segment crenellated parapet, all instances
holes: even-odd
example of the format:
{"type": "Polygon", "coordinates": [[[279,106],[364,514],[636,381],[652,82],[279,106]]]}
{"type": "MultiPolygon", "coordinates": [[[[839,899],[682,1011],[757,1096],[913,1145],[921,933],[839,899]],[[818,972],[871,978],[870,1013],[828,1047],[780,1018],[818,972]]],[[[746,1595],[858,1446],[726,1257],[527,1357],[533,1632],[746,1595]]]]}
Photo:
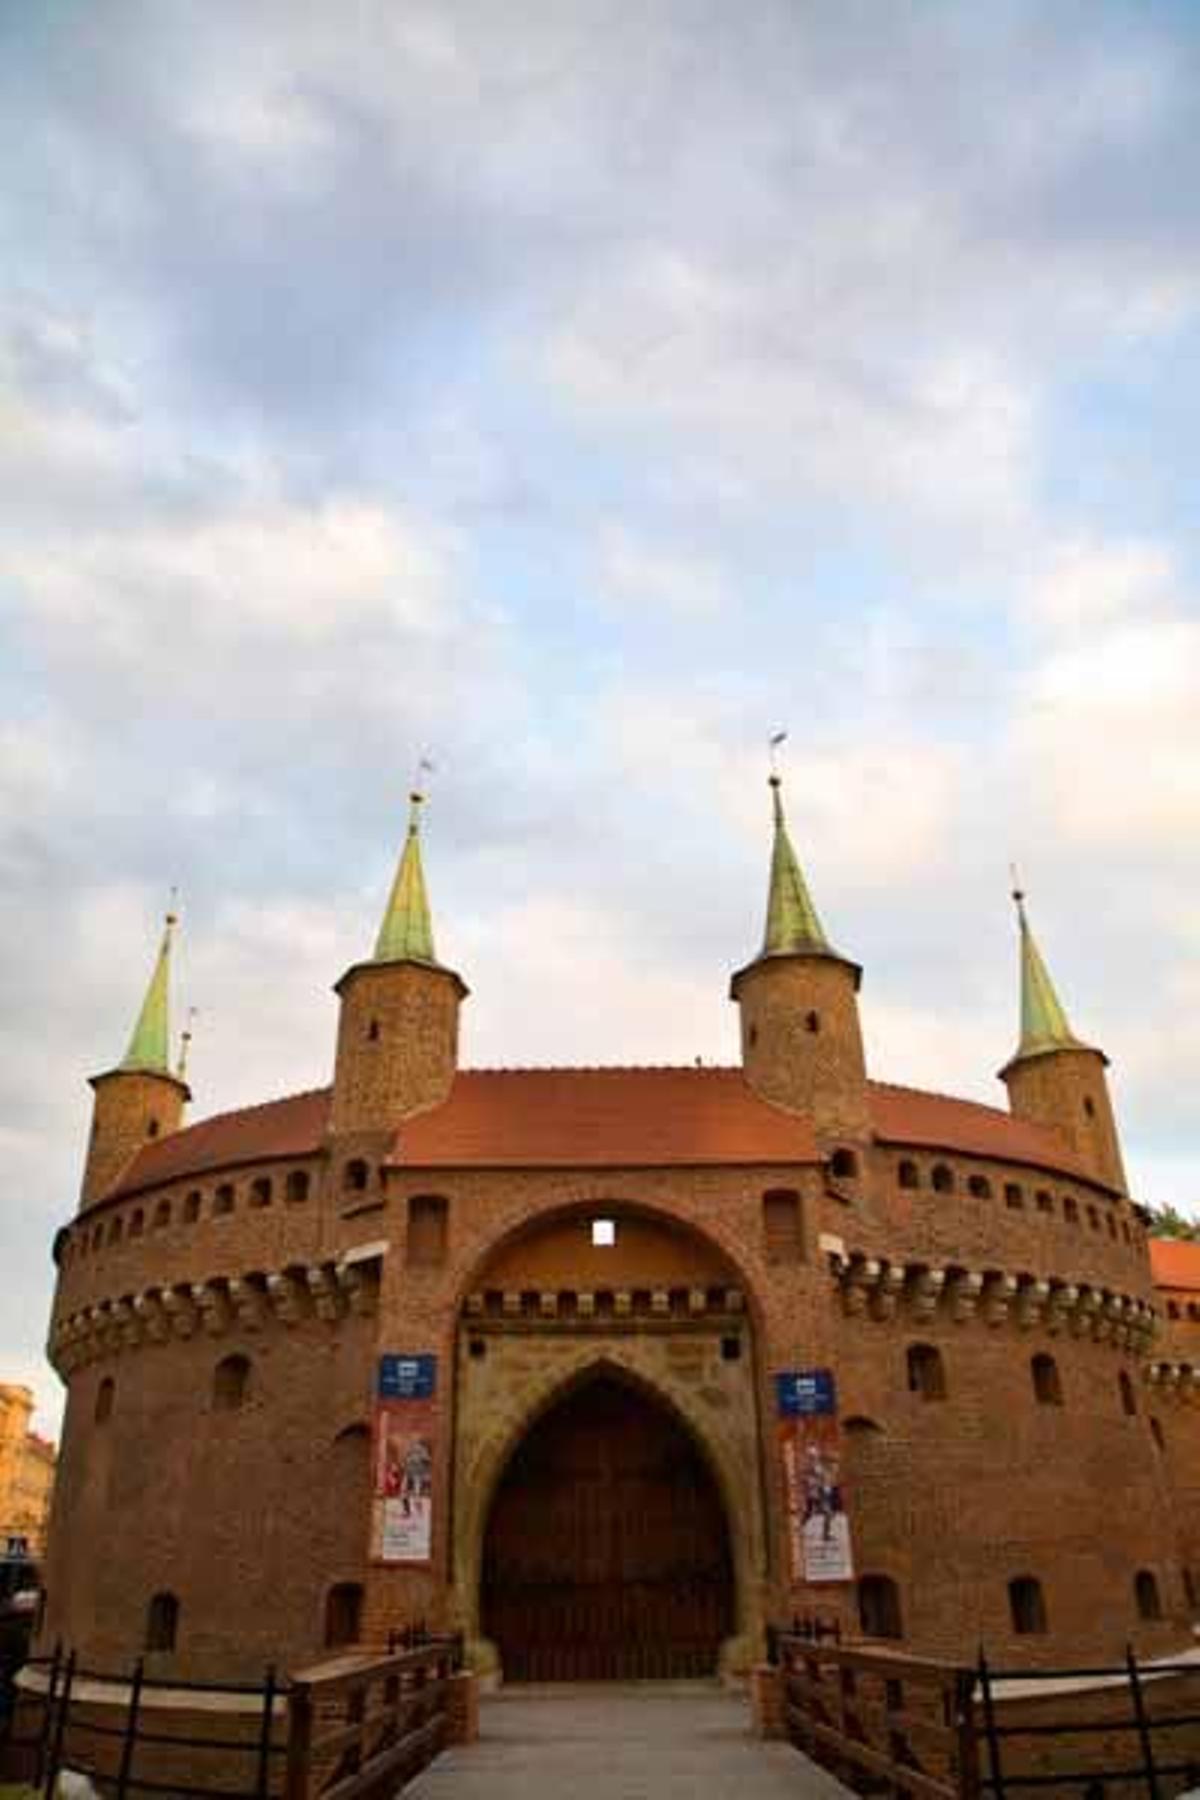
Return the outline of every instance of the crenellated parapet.
{"type": "Polygon", "coordinates": [[[859,1251],[837,1251],[829,1254],[829,1268],[846,1317],[888,1321],[902,1314],[916,1325],[941,1317],[961,1326],[975,1321],[991,1327],[1012,1326],[1023,1332],[1039,1329],[1052,1336],[1062,1334],[1107,1343],[1141,1357],[1158,1330],[1155,1309],[1140,1297],[1079,1281],[1040,1277],[1023,1272],[891,1260],[859,1251]]]}
{"type": "Polygon", "coordinates": [[[67,1315],[57,1324],[48,1347],[51,1361],[64,1378],[98,1358],[174,1339],[219,1338],[233,1332],[259,1332],[275,1326],[291,1329],[313,1318],[334,1326],[349,1314],[370,1315],[377,1310],[382,1255],[387,1246],[369,1245],[342,1257],[270,1271],[248,1271],[245,1275],[158,1286],[104,1300],[67,1315]]]}

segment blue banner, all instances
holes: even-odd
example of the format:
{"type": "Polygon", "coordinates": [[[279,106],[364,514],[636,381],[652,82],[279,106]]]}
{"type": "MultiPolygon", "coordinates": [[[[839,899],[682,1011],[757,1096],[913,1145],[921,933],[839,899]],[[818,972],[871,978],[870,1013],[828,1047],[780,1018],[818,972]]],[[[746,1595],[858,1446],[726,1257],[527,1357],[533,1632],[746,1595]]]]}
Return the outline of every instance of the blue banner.
{"type": "Polygon", "coordinates": [[[377,1394],[380,1399],[399,1400],[425,1400],[433,1397],[436,1386],[436,1355],[423,1353],[415,1355],[386,1354],[380,1357],[377,1394]]]}
{"type": "Polygon", "coordinates": [[[775,1379],[778,1412],[781,1417],[789,1418],[836,1415],[836,1392],[833,1372],[828,1369],[776,1372],[775,1379]]]}

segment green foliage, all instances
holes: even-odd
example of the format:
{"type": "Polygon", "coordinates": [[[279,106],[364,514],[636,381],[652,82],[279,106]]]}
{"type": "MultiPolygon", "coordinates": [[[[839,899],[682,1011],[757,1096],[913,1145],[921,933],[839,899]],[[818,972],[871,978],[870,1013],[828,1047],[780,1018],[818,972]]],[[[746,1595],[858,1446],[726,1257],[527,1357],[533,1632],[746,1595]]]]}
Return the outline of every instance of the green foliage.
{"type": "Polygon", "coordinates": [[[1159,1208],[1149,1207],[1149,1229],[1152,1236],[1200,1243],[1200,1221],[1182,1214],[1173,1206],[1165,1205],[1159,1208]]]}

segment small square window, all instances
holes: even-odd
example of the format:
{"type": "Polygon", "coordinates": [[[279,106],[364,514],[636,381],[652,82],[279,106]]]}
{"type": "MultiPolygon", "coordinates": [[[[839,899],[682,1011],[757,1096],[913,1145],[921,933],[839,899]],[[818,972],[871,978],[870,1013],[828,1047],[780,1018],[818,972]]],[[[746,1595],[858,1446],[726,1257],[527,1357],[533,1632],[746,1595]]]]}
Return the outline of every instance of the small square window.
{"type": "Polygon", "coordinates": [[[610,1218],[596,1218],[591,1221],[591,1241],[594,1247],[614,1247],[616,1239],[616,1222],[610,1218]]]}

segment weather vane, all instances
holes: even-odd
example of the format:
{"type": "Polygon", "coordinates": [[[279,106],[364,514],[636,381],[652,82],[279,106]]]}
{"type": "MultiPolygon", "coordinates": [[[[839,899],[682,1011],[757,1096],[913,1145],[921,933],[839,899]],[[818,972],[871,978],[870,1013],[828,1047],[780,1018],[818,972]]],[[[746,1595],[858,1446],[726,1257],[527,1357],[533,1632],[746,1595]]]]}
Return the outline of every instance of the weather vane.
{"type": "Polygon", "coordinates": [[[772,733],[768,739],[769,759],[772,778],[778,778],[778,755],[779,747],[788,739],[788,732],[785,728],[772,733]]]}

